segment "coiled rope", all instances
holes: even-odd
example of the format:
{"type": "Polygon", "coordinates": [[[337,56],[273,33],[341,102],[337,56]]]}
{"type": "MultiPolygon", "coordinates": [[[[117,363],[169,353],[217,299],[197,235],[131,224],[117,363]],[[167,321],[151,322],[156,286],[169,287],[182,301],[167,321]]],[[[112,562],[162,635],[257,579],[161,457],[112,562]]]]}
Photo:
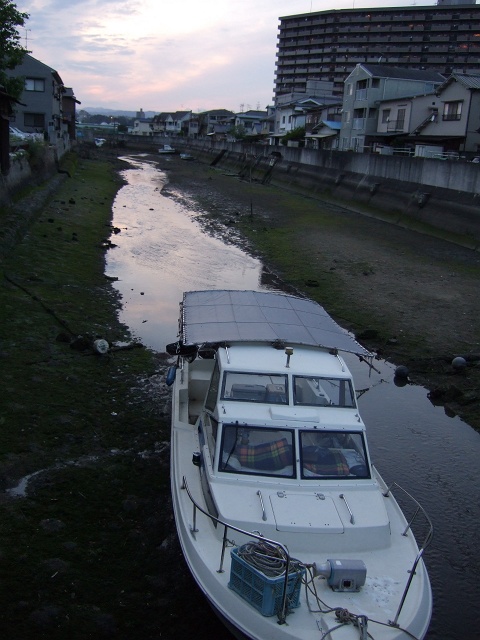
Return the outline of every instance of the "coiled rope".
{"type": "MultiPolygon", "coordinates": [[[[287,559],[282,549],[266,542],[260,541],[251,541],[241,546],[238,550],[238,555],[247,563],[261,572],[266,576],[271,578],[281,576],[285,574],[286,562],[287,559]]],[[[302,573],[304,569],[304,565],[297,559],[291,558],[289,565],[289,574],[302,573]]]]}

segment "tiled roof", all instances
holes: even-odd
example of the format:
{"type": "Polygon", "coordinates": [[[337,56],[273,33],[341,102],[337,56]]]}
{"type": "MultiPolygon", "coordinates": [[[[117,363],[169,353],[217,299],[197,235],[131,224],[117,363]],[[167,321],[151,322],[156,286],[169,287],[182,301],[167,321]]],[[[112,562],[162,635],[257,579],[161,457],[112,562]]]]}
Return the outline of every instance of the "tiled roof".
{"type": "Polygon", "coordinates": [[[389,65],[362,63],[359,65],[362,67],[374,77],[387,78],[392,78],[434,82],[441,83],[445,82],[445,76],[435,71],[411,69],[402,68],[389,65]]]}
{"type": "Polygon", "coordinates": [[[480,89],[480,75],[475,75],[461,74],[455,73],[451,76],[456,79],[468,88],[473,89],[480,89]]]}

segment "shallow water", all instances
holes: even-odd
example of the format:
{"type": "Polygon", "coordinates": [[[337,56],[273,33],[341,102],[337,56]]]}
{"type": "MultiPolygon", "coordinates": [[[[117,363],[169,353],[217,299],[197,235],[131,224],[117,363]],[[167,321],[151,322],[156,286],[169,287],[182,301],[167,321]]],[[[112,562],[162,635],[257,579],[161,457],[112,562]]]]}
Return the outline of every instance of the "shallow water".
{"type": "Polygon", "coordinates": [[[161,195],[160,191],[166,182],[165,174],[143,160],[131,159],[134,168],[121,173],[129,183],[119,191],[113,206],[113,224],[122,230],[112,240],[118,246],[108,252],[107,275],[120,278],[115,284],[123,298],[122,320],[144,344],[157,350],[164,351],[165,345],[176,340],[179,304],[183,291],[220,288],[243,289],[262,289],[261,282],[262,264],[234,246],[203,233],[193,213],[174,200],[161,195]]]}
{"type": "MultiPolygon", "coordinates": [[[[357,390],[364,390],[359,399],[360,410],[367,427],[372,460],[388,484],[394,480],[415,496],[430,515],[435,527],[434,539],[425,555],[434,594],[434,614],[427,640],[469,640],[480,636],[480,618],[477,608],[480,597],[480,563],[476,540],[480,516],[480,434],[459,419],[448,417],[442,408],[431,405],[424,388],[412,385],[396,386],[394,382],[394,365],[384,362],[374,362],[379,372],[371,371],[350,355],[347,361],[354,374],[357,390]]],[[[204,233],[195,213],[177,201],[162,195],[161,190],[167,180],[165,174],[140,156],[129,159],[133,167],[122,172],[127,184],[119,190],[113,206],[113,224],[122,231],[111,239],[118,245],[107,253],[107,274],[119,278],[115,285],[123,296],[121,319],[144,344],[160,352],[177,338],[179,303],[185,290],[225,288],[265,290],[263,265],[238,248],[204,233]]]]}

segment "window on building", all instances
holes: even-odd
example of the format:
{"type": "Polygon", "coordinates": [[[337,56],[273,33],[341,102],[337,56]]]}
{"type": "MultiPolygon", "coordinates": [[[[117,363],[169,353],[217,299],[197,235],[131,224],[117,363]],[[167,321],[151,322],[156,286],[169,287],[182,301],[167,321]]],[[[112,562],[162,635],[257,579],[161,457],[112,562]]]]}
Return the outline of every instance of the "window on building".
{"type": "Polygon", "coordinates": [[[460,120],[462,111],[462,101],[454,101],[450,102],[444,102],[443,118],[444,122],[446,120],[450,121],[455,120],[460,120]]]}
{"type": "Polygon", "coordinates": [[[45,92],[45,80],[36,78],[25,78],[25,90],[28,91],[45,92]]]}
{"type": "Polygon", "coordinates": [[[383,109],[382,112],[382,123],[388,123],[390,120],[391,109],[383,109]]]}
{"type": "Polygon", "coordinates": [[[45,115],[37,113],[24,113],[24,126],[37,128],[44,129],[45,127],[45,115]]]}

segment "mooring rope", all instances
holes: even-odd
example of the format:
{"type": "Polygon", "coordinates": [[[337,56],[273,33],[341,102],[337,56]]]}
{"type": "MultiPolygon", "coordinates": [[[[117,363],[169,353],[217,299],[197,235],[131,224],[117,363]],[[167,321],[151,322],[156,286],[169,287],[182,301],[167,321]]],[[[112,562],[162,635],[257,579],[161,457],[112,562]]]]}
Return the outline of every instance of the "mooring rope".
{"type": "MultiPolygon", "coordinates": [[[[286,560],[284,552],[278,547],[266,542],[258,541],[255,542],[251,541],[241,546],[238,550],[238,555],[246,562],[261,572],[268,577],[277,577],[285,574],[286,560]]],[[[289,565],[289,574],[302,572],[304,567],[302,563],[297,559],[291,558],[289,565]]]]}

